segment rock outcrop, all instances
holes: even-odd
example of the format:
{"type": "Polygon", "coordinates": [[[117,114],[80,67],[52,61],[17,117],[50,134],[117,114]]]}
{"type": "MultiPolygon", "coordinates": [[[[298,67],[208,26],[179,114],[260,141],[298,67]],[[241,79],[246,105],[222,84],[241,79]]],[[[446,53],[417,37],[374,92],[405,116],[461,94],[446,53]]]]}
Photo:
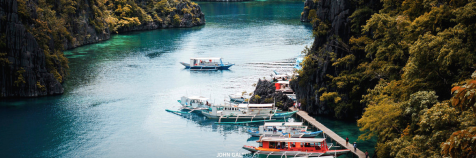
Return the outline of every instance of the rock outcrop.
{"type": "Polygon", "coordinates": [[[253,94],[254,96],[251,97],[250,102],[251,103],[265,104],[266,103],[276,103],[276,106],[280,108],[285,111],[287,111],[289,107],[293,107],[293,101],[283,93],[281,92],[276,92],[275,89],[276,89],[274,83],[264,80],[259,79],[258,84],[257,82],[256,88],[253,94]],[[258,96],[260,97],[256,97],[256,95],[258,96]]]}
{"type": "MultiPolygon", "coordinates": [[[[102,41],[107,40],[111,37],[111,33],[118,33],[131,31],[156,29],[176,27],[191,27],[205,24],[205,18],[199,6],[193,2],[185,1],[173,1],[177,4],[169,7],[165,13],[160,13],[160,17],[145,12],[144,9],[137,9],[141,6],[146,6],[144,2],[140,1],[136,2],[141,5],[134,6],[143,16],[141,20],[155,16],[154,20],[146,20],[138,25],[128,25],[119,27],[116,31],[110,30],[106,18],[98,16],[105,16],[96,5],[97,1],[82,0],[73,2],[65,1],[57,2],[46,2],[38,0],[0,0],[0,97],[31,97],[62,94],[64,90],[63,86],[61,85],[67,72],[67,59],[63,57],[62,50],[69,49],[88,44],[96,43],[102,41]],[[45,18],[49,12],[40,9],[41,3],[54,3],[53,10],[57,14],[49,14],[49,18],[61,22],[55,16],[59,18],[68,17],[70,24],[66,25],[64,30],[58,29],[51,25],[49,19],[37,21],[40,13],[45,18]],[[72,12],[61,10],[69,14],[60,14],[61,3],[75,4],[72,12]],[[60,33],[51,32],[54,29],[60,33]],[[98,25],[103,26],[98,29],[98,25]]],[[[121,19],[115,19],[119,24],[121,19]]],[[[132,7],[127,3],[128,7],[132,7]]]]}

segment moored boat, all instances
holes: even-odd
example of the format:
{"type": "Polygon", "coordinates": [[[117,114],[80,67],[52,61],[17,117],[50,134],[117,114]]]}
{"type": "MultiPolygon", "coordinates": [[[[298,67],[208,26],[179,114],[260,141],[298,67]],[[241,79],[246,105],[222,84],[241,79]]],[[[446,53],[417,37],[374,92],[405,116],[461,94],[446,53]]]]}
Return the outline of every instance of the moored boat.
{"type": "Polygon", "coordinates": [[[259,147],[244,145],[243,149],[250,151],[256,154],[287,156],[314,156],[337,155],[341,155],[350,151],[349,149],[331,150],[330,149],[333,145],[329,146],[326,142],[325,138],[294,138],[272,137],[264,137],[257,141],[259,143],[259,147]]]}
{"type": "Polygon", "coordinates": [[[301,70],[302,68],[301,64],[304,60],[304,56],[302,55],[298,55],[300,56],[296,57],[296,60],[294,68],[297,70],[301,70]]]}
{"type": "Polygon", "coordinates": [[[208,58],[190,58],[190,63],[180,62],[186,69],[195,70],[228,70],[229,68],[230,67],[234,65],[235,64],[227,63],[223,62],[223,58],[212,57],[208,58]]]}
{"type": "Polygon", "coordinates": [[[291,94],[295,92],[291,89],[289,82],[290,81],[279,81],[275,83],[276,91],[280,91],[286,94],[291,94]]]}
{"type": "Polygon", "coordinates": [[[177,101],[182,105],[181,110],[190,111],[195,111],[208,110],[208,107],[212,104],[208,102],[209,99],[205,97],[201,96],[196,96],[186,97],[184,96],[180,98],[182,99],[177,101]]]}
{"type": "Polygon", "coordinates": [[[291,117],[291,116],[298,111],[288,112],[277,112],[277,108],[273,107],[273,104],[240,104],[236,105],[224,105],[210,106],[209,111],[202,111],[202,114],[208,118],[213,119],[231,119],[235,120],[244,119],[251,120],[276,119],[283,119],[291,117]]]}
{"type": "Polygon", "coordinates": [[[317,135],[323,132],[321,131],[307,131],[307,126],[303,126],[303,122],[265,122],[264,125],[260,126],[258,131],[255,131],[249,130],[246,132],[255,137],[264,136],[268,137],[277,136],[277,137],[290,135],[290,137],[295,138],[313,138],[317,136],[319,136],[317,135]],[[276,128],[276,131],[273,129],[276,128]]]}
{"type": "Polygon", "coordinates": [[[251,98],[248,94],[247,96],[246,93],[235,93],[237,94],[233,94],[229,95],[230,101],[230,102],[234,102],[238,103],[249,102],[247,101],[251,98]]]}

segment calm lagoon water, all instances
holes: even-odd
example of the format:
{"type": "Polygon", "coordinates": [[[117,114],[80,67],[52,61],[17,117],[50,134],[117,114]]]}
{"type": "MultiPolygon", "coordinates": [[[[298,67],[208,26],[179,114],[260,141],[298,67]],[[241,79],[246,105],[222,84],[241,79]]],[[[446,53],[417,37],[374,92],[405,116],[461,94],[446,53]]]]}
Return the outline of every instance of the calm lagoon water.
{"type": "MultiPolygon", "coordinates": [[[[70,74],[64,84],[65,91],[64,95],[28,99],[2,100],[0,104],[0,157],[217,157],[221,153],[248,153],[240,147],[244,145],[258,145],[245,131],[248,126],[216,125],[212,121],[197,115],[181,116],[166,112],[165,109],[178,109],[180,97],[186,95],[200,95],[208,97],[215,103],[222,103],[228,94],[245,91],[251,92],[258,78],[269,76],[273,70],[284,71],[284,68],[270,67],[257,63],[283,61],[297,57],[306,45],[312,45],[312,26],[298,21],[304,5],[302,1],[282,0],[230,3],[199,2],[206,17],[206,25],[198,27],[182,29],[168,29],[128,33],[114,36],[108,41],[85,46],[64,52],[70,61],[70,74]],[[179,62],[188,62],[190,57],[213,57],[222,57],[228,62],[237,64],[228,71],[201,72],[192,72],[183,69],[179,62]]],[[[329,124],[336,124],[335,129],[341,128],[344,132],[350,127],[350,134],[356,130],[355,122],[341,127],[339,121],[327,119],[329,124]]]]}

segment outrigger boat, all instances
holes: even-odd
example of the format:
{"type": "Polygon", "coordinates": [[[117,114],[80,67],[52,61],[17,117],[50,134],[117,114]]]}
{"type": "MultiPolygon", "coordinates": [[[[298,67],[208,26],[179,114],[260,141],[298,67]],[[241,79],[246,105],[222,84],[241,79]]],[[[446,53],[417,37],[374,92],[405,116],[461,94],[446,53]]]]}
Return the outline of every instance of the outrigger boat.
{"type": "Polygon", "coordinates": [[[350,151],[349,149],[331,150],[332,145],[328,146],[326,142],[325,138],[293,138],[271,137],[262,137],[257,142],[259,143],[259,147],[244,145],[242,148],[256,154],[287,156],[324,156],[341,155],[350,151]]]}
{"type": "Polygon", "coordinates": [[[193,112],[193,111],[197,111],[198,112],[202,110],[208,110],[208,107],[212,104],[208,102],[209,99],[202,96],[198,96],[186,97],[184,96],[180,98],[182,99],[177,101],[182,105],[181,110],[193,112]]]}
{"type": "Polygon", "coordinates": [[[268,137],[277,137],[290,135],[293,138],[313,138],[317,136],[319,136],[317,135],[323,132],[321,131],[308,132],[307,129],[308,127],[303,125],[303,122],[265,122],[264,125],[260,126],[258,131],[253,131],[249,130],[246,132],[255,137],[263,136],[268,137]],[[275,126],[277,130],[275,133],[274,128],[275,126]]]}
{"type": "Polygon", "coordinates": [[[296,94],[285,94],[286,96],[295,102],[297,101],[296,96],[296,94]]]}
{"type": "Polygon", "coordinates": [[[237,93],[235,94],[229,95],[230,101],[231,102],[235,102],[239,103],[248,102],[251,97],[248,95],[246,95],[242,93],[237,93]]]}
{"type": "Polygon", "coordinates": [[[211,58],[190,58],[190,63],[180,62],[186,69],[195,70],[228,70],[229,68],[230,67],[234,65],[234,64],[229,63],[225,63],[221,60],[224,58],[218,58],[215,57],[211,58]]]}
{"type": "Polygon", "coordinates": [[[277,108],[273,108],[273,104],[240,104],[236,105],[228,105],[210,106],[209,111],[202,111],[202,114],[208,118],[213,119],[219,119],[219,123],[223,119],[232,119],[236,121],[240,119],[245,119],[253,121],[253,120],[278,119],[283,119],[291,117],[291,116],[298,111],[288,112],[277,112],[277,108]]]}

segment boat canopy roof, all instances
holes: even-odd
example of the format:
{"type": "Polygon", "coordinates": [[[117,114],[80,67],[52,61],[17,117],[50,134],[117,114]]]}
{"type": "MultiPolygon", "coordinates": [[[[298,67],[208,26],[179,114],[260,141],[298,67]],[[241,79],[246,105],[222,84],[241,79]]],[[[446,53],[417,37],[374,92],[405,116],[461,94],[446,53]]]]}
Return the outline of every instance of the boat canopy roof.
{"type": "Polygon", "coordinates": [[[197,100],[207,100],[210,98],[206,98],[202,96],[191,96],[193,97],[188,97],[188,99],[197,100]]]}
{"type": "Polygon", "coordinates": [[[289,81],[279,81],[276,83],[283,84],[289,84],[289,81]]]}
{"type": "Polygon", "coordinates": [[[200,57],[196,58],[189,58],[193,60],[193,59],[200,60],[211,60],[209,59],[214,60],[219,60],[223,58],[220,57],[200,57]]]}
{"type": "Polygon", "coordinates": [[[303,126],[303,122],[266,122],[265,121],[264,126],[303,126]]]}
{"type": "Polygon", "coordinates": [[[238,93],[229,95],[230,96],[243,96],[243,93],[239,92],[238,93]]]}
{"type": "Polygon", "coordinates": [[[247,108],[245,107],[254,108],[270,108],[274,105],[272,104],[239,104],[238,107],[241,108],[247,108]]]}
{"type": "Polygon", "coordinates": [[[325,141],[325,138],[289,138],[271,137],[265,137],[261,139],[261,141],[274,142],[298,142],[315,143],[320,143],[325,141]]]}

